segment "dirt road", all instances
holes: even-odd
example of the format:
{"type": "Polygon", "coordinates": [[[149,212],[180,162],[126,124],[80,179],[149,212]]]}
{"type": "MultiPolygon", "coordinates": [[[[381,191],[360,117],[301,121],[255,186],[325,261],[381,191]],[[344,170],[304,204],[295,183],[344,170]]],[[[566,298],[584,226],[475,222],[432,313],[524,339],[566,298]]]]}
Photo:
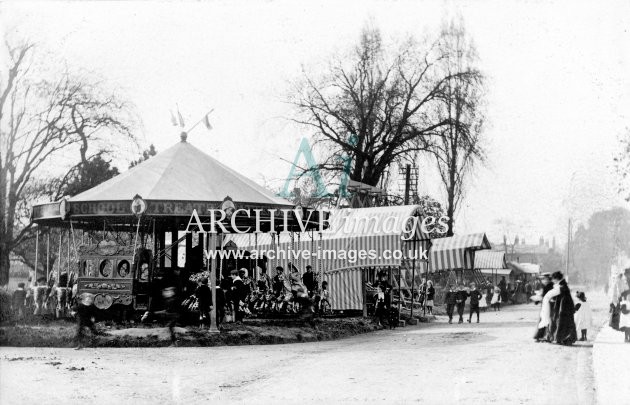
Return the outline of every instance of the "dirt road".
{"type": "Polygon", "coordinates": [[[449,325],[442,319],[432,324],[378,332],[337,341],[286,345],[223,347],[207,348],[87,349],[83,350],[30,348],[0,348],[0,403],[92,403],[214,403],[371,403],[376,402],[450,404],[454,403],[591,404],[596,399],[592,368],[592,344],[588,343],[569,347],[534,342],[531,338],[538,315],[538,306],[522,305],[495,312],[482,313],[482,324],[449,325]]]}

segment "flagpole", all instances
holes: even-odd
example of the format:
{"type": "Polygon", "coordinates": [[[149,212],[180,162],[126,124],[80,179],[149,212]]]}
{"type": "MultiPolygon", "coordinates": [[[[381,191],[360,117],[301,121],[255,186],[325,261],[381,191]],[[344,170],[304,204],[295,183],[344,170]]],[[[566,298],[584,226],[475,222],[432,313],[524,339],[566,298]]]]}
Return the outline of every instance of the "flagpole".
{"type": "Polygon", "coordinates": [[[203,115],[201,119],[196,122],[193,126],[189,128],[186,132],[189,133],[201,123],[208,115],[214,111],[214,108],[210,110],[210,111],[203,115]]]}

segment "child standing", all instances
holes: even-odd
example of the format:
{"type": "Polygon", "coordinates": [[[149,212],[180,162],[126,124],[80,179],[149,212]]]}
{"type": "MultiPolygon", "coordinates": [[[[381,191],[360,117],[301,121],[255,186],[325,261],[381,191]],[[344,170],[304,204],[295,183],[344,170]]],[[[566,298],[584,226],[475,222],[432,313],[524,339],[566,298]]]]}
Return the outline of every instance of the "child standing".
{"type": "Polygon", "coordinates": [[[331,305],[329,300],[330,294],[328,290],[328,283],[327,281],[323,281],[321,285],[321,299],[319,303],[319,310],[320,314],[322,314],[330,310],[331,305]]]}
{"type": "Polygon", "coordinates": [[[453,285],[449,285],[449,291],[446,293],[444,302],[445,300],[447,314],[449,318],[449,324],[452,324],[452,321],[454,309],[457,302],[457,292],[454,290],[453,285]]]}
{"type": "Polygon", "coordinates": [[[590,327],[592,319],[590,304],[586,300],[584,292],[578,292],[577,296],[578,302],[575,306],[575,310],[574,319],[576,326],[576,330],[581,333],[580,341],[587,341],[587,331],[590,327]]]}
{"type": "Polygon", "coordinates": [[[479,308],[484,312],[486,312],[488,304],[488,301],[487,294],[484,289],[482,293],[482,297],[479,302],[479,308]]]}
{"type": "Polygon", "coordinates": [[[491,304],[492,308],[496,311],[500,311],[501,301],[502,303],[501,293],[501,289],[497,286],[494,287],[493,295],[491,300],[491,304]]]}

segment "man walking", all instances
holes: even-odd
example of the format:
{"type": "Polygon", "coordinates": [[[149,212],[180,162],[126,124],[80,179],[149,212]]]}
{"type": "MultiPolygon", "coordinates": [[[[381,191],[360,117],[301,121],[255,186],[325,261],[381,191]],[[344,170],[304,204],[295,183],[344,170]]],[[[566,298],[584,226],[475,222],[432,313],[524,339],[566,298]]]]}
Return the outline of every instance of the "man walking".
{"type": "Polygon", "coordinates": [[[454,290],[453,285],[449,285],[449,290],[446,294],[445,297],[446,311],[449,318],[449,324],[452,324],[452,321],[454,309],[457,301],[457,296],[455,291],[454,290]]]}

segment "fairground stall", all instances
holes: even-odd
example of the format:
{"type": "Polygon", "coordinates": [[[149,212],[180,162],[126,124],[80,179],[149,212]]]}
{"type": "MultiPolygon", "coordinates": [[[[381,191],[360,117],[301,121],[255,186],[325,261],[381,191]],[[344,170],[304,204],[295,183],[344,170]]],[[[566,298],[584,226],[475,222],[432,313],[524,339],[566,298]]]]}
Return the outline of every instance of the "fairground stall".
{"type": "Polygon", "coordinates": [[[442,303],[446,291],[449,285],[456,284],[468,284],[474,281],[479,285],[483,282],[484,278],[480,271],[476,269],[475,262],[476,255],[481,251],[492,248],[484,232],[475,234],[459,235],[444,238],[434,239],[430,252],[429,259],[429,271],[435,283],[436,293],[435,299],[436,303],[442,303]]]}
{"type": "Polygon", "coordinates": [[[496,251],[482,250],[475,253],[474,267],[487,279],[489,278],[495,286],[503,276],[510,278],[512,270],[508,268],[505,258],[505,252],[501,251],[496,251]]]}
{"type": "Polygon", "coordinates": [[[413,302],[421,275],[426,275],[427,269],[426,261],[421,252],[430,248],[429,235],[421,230],[421,206],[386,206],[380,207],[335,209],[330,212],[330,227],[322,233],[310,232],[258,235],[229,235],[226,240],[234,243],[240,249],[248,251],[253,249],[276,252],[273,259],[269,259],[268,267],[296,268],[301,275],[308,264],[312,266],[320,281],[328,283],[331,308],[335,311],[353,312],[360,311],[367,315],[377,281],[386,282],[393,287],[394,303],[413,311],[413,302]],[[368,256],[361,256],[362,252],[373,252],[368,256]],[[301,256],[302,251],[310,254],[301,256]]]}
{"type": "MultiPolygon", "coordinates": [[[[239,173],[219,162],[187,142],[186,134],[182,133],[181,142],[119,175],[89,190],[61,201],[33,206],[33,220],[39,228],[48,227],[68,232],[69,238],[68,250],[74,264],[71,277],[78,280],[78,292],[91,294],[97,307],[104,310],[117,305],[138,310],[147,309],[153,284],[160,280],[164,274],[177,271],[185,293],[192,274],[205,270],[214,271],[217,266],[204,259],[203,250],[215,250],[221,243],[215,240],[217,233],[185,232],[193,211],[197,212],[202,222],[209,223],[211,210],[222,210],[233,214],[234,223],[241,229],[255,229],[253,217],[239,210],[259,210],[260,232],[271,232],[271,216],[280,227],[284,219],[280,209],[294,209],[292,203],[275,195],[239,173]]],[[[298,223],[307,230],[315,228],[319,220],[317,211],[301,210],[307,219],[301,220],[294,211],[289,211],[287,221],[289,229],[298,229],[298,223]]],[[[213,218],[231,233],[231,218],[213,218]]],[[[220,279],[218,275],[209,279],[211,284],[220,279]]],[[[214,232],[222,233],[221,227],[215,227],[214,232]]]]}

